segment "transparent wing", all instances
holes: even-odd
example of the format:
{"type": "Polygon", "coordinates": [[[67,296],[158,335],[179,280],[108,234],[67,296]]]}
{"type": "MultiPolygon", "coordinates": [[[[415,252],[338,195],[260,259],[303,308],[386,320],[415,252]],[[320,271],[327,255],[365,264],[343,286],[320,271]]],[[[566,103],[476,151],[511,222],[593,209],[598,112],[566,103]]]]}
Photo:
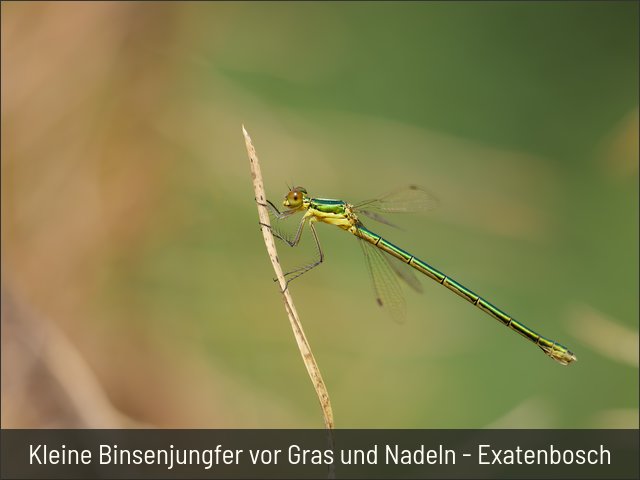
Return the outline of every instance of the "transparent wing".
{"type": "Polygon", "coordinates": [[[390,265],[389,261],[380,250],[365,240],[359,239],[366,261],[371,278],[377,303],[388,313],[395,322],[403,323],[406,317],[406,305],[404,297],[394,269],[390,265]]]}
{"type": "Polygon", "coordinates": [[[413,269],[404,262],[392,256],[384,254],[370,244],[370,246],[378,251],[388,263],[398,277],[399,277],[414,290],[419,293],[423,293],[423,289],[422,285],[415,274],[413,269]]]}
{"type": "MultiPolygon", "coordinates": [[[[405,187],[395,190],[381,197],[364,201],[359,203],[354,206],[355,210],[369,216],[374,219],[379,221],[380,216],[374,213],[418,213],[432,210],[437,206],[439,202],[433,194],[421,187],[414,185],[410,185],[405,187]]],[[[383,223],[388,223],[384,220],[383,223]]]]}
{"type": "MultiPolygon", "coordinates": [[[[367,200],[359,203],[353,207],[355,211],[381,223],[394,227],[399,228],[379,213],[418,213],[432,210],[437,207],[439,201],[432,193],[421,187],[414,185],[409,185],[393,191],[379,198],[367,200]]],[[[365,241],[368,247],[372,248],[393,271],[417,292],[422,293],[423,289],[414,272],[401,261],[393,257],[389,257],[365,241]]]]}

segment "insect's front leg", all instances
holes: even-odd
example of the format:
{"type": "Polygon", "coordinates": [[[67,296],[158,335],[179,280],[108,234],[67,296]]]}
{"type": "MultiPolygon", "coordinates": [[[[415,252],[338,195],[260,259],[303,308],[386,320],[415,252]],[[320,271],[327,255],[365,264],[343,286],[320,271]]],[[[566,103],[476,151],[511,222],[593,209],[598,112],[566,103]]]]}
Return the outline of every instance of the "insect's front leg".
{"type": "Polygon", "coordinates": [[[272,216],[279,220],[286,218],[294,212],[292,211],[286,211],[280,212],[276,206],[269,200],[266,200],[267,203],[256,202],[257,204],[266,208],[267,208],[272,216]]]}

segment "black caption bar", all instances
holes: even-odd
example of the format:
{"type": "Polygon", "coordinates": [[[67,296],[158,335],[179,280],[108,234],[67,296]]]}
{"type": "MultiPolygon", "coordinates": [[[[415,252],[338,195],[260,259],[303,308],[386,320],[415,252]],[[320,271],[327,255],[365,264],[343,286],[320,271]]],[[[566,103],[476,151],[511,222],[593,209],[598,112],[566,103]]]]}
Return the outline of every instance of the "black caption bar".
{"type": "Polygon", "coordinates": [[[639,479],[639,430],[334,430],[330,440],[327,430],[4,430],[0,432],[0,471],[2,479],[210,479],[327,478],[334,473],[336,478],[421,478],[518,479],[547,477],[561,479],[639,479]]]}

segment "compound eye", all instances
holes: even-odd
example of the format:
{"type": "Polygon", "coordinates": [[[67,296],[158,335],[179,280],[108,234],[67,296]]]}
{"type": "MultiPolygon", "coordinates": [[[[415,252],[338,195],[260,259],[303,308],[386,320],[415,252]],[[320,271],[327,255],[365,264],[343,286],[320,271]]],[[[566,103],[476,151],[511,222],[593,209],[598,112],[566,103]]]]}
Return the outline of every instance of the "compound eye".
{"type": "Polygon", "coordinates": [[[301,206],[304,199],[304,195],[303,190],[298,188],[294,188],[294,189],[290,191],[287,195],[284,200],[284,206],[291,208],[297,208],[301,206]]]}
{"type": "Polygon", "coordinates": [[[297,208],[302,204],[303,198],[303,194],[297,190],[293,190],[288,193],[286,198],[285,205],[289,207],[290,208],[297,208]]]}

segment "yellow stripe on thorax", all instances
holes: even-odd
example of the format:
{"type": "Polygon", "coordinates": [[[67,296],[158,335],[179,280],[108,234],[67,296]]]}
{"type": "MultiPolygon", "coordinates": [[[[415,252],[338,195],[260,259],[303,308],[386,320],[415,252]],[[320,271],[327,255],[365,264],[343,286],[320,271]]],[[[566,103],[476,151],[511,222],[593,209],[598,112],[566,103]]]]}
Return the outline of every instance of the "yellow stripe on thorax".
{"type": "Polygon", "coordinates": [[[334,213],[324,212],[311,208],[309,208],[305,216],[309,217],[310,221],[314,221],[321,222],[337,226],[343,229],[348,230],[354,225],[354,222],[346,216],[342,214],[338,214],[334,213]]]}

